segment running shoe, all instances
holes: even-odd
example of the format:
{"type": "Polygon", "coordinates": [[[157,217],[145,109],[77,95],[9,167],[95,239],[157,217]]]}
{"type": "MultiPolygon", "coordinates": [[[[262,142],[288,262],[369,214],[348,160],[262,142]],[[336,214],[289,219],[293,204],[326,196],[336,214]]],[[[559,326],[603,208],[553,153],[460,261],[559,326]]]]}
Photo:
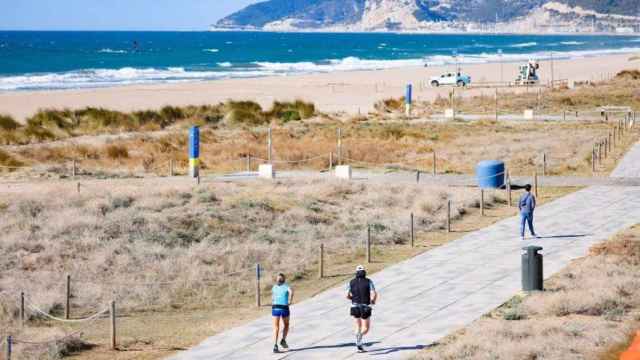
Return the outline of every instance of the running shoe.
{"type": "Polygon", "coordinates": [[[277,344],[275,344],[273,348],[273,353],[279,353],[279,350],[277,344]]]}
{"type": "Polygon", "coordinates": [[[365,350],[363,346],[362,345],[358,345],[357,348],[358,352],[361,353],[365,352],[365,350]]]}
{"type": "Polygon", "coordinates": [[[284,350],[285,348],[285,350],[289,348],[287,343],[285,339],[282,339],[280,343],[280,345],[284,350]]]}

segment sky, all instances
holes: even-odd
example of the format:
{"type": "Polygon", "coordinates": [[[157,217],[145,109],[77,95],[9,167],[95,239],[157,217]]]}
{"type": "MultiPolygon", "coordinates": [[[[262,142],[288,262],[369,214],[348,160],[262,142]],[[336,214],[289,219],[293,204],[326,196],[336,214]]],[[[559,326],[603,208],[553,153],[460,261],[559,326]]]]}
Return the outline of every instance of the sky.
{"type": "Polygon", "coordinates": [[[260,2],[265,0],[0,0],[0,30],[204,30],[219,19],[252,3],[260,2]]]}

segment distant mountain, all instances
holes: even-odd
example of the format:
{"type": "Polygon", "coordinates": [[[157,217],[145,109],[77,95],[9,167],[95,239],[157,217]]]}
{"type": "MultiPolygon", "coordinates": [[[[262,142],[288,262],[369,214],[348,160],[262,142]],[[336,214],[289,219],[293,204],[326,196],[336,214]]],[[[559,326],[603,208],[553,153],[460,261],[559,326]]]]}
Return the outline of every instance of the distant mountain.
{"type": "Polygon", "coordinates": [[[220,29],[301,30],[362,31],[508,31],[537,32],[541,30],[556,31],[612,31],[619,27],[637,27],[640,20],[640,0],[424,0],[269,0],[251,5],[219,21],[214,27],[220,29]]]}

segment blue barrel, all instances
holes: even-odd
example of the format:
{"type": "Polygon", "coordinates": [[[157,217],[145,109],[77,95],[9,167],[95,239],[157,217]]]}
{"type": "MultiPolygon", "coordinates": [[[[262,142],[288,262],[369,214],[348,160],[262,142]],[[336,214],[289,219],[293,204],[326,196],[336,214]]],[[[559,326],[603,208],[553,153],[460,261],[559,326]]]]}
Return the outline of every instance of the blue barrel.
{"type": "Polygon", "coordinates": [[[481,162],[477,164],[476,169],[476,174],[478,182],[478,186],[481,188],[500,188],[504,185],[505,181],[505,165],[503,161],[491,160],[481,161],[481,162]]]}

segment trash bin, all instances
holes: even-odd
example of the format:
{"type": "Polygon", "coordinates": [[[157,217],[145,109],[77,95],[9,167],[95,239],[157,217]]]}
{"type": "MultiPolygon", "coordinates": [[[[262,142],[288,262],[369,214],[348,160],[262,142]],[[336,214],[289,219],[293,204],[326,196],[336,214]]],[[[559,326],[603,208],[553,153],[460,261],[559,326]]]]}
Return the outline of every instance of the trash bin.
{"type": "Polygon", "coordinates": [[[538,246],[529,246],[523,248],[524,252],[522,254],[522,287],[523,291],[543,291],[543,255],[538,252],[544,249],[538,246]]]}

